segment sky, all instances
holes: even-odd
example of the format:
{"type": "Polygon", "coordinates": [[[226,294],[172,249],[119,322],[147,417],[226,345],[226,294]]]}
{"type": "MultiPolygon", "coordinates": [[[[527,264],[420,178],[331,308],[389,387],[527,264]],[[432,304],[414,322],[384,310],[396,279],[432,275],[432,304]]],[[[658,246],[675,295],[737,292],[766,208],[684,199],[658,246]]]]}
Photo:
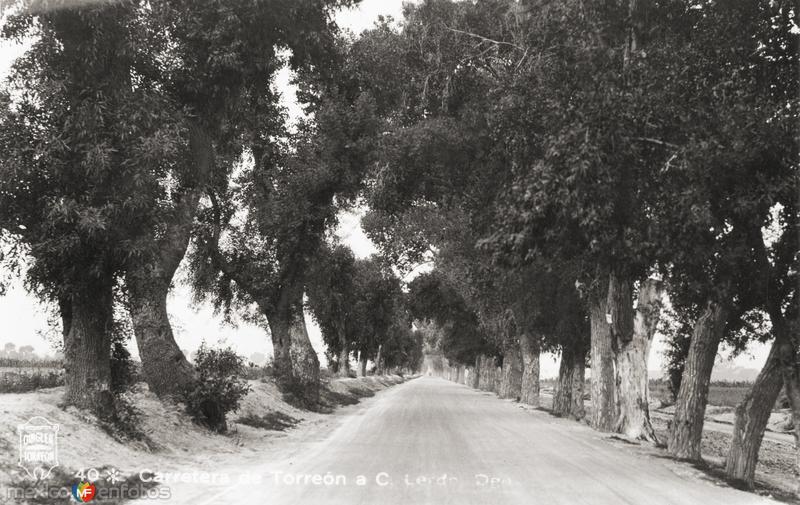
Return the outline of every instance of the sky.
{"type": "MultiPolygon", "coordinates": [[[[271,343],[264,329],[243,322],[235,326],[224,323],[209,304],[193,304],[190,289],[181,281],[182,269],[168,301],[168,308],[177,343],[184,350],[193,352],[204,340],[210,344],[222,343],[231,346],[247,358],[254,353],[271,355],[271,343]]],[[[38,355],[52,354],[52,348],[44,336],[48,331],[48,308],[26,292],[20,281],[11,284],[5,296],[0,297],[0,320],[4,323],[0,330],[0,346],[11,341],[18,346],[32,345],[38,355]]],[[[402,19],[402,0],[364,0],[357,8],[340,11],[335,18],[339,25],[357,34],[371,27],[380,15],[402,19]]],[[[359,225],[363,209],[350,213],[342,214],[336,234],[342,242],[350,247],[360,259],[377,251],[359,225]]],[[[295,118],[300,112],[291,82],[291,72],[283,71],[276,76],[274,87],[281,92],[283,104],[295,118]]],[[[730,365],[748,368],[761,368],[768,352],[764,345],[758,345],[731,361],[730,365]]],[[[13,60],[24,52],[26,46],[0,41],[0,79],[4,78],[13,60]]],[[[649,366],[652,375],[661,376],[663,340],[657,335],[651,352],[649,366]]],[[[312,343],[320,356],[320,361],[324,364],[323,347],[319,328],[310,315],[306,313],[306,321],[312,343]]],[[[553,355],[543,355],[541,366],[542,378],[555,377],[558,372],[558,363],[553,355]]],[[[131,343],[130,348],[134,356],[138,355],[135,344],[131,343]]],[[[727,351],[723,350],[719,359],[727,361],[727,351]]]]}

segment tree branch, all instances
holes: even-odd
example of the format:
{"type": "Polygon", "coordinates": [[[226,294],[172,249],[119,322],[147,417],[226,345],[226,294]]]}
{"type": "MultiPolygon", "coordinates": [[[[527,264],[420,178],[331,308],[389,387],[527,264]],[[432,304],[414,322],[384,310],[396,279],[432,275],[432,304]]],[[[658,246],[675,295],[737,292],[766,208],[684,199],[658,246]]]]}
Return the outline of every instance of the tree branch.
{"type": "Polygon", "coordinates": [[[460,30],[443,25],[446,29],[453,32],[463,34],[475,38],[477,38],[485,42],[489,42],[498,45],[504,45],[512,47],[520,51],[525,51],[525,48],[522,47],[515,44],[503,41],[499,41],[477,34],[460,30]]]}

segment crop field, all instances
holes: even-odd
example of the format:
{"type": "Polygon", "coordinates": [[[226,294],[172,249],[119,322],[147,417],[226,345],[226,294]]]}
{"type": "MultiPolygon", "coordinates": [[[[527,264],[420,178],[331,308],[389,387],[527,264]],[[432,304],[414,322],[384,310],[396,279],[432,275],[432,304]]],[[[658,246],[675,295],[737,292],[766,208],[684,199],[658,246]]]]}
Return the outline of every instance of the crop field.
{"type": "MultiPolygon", "coordinates": [[[[715,382],[710,385],[708,400],[708,404],[723,407],[736,407],[743,399],[751,387],[750,383],[737,383],[715,382]]],[[[661,400],[665,402],[669,402],[671,396],[667,384],[662,381],[651,381],[650,388],[651,398],[654,400],[661,400]]]]}
{"type": "Polygon", "coordinates": [[[58,361],[26,361],[3,359],[0,363],[0,393],[21,393],[63,385],[64,379],[62,364],[58,361]]]}

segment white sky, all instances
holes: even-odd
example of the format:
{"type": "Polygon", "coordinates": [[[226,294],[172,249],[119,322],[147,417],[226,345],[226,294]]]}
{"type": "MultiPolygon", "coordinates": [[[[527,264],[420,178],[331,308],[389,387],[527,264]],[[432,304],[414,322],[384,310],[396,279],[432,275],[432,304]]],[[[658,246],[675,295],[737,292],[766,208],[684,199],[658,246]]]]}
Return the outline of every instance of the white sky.
{"type": "MultiPolygon", "coordinates": [[[[236,328],[223,324],[220,317],[214,315],[209,303],[198,306],[192,306],[190,288],[178,282],[169,299],[168,305],[176,340],[181,348],[192,352],[205,340],[212,344],[222,340],[232,346],[242,355],[248,356],[256,352],[271,355],[271,344],[264,330],[248,324],[241,324],[236,328]]],[[[5,297],[0,297],[0,321],[5,323],[0,331],[0,347],[7,342],[13,342],[18,346],[31,345],[39,355],[51,353],[50,346],[41,334],[47,330],[47,309],[23,289],[22,282],[12,284],[5,297]]],[[[358,8],[340,12],[336,18],[340,26],[357,33],[372,26],[380,15],[392,15],[396,20],[402,17],[402,0],[364,0],[358,8]]],[[[338,237],[353,250],[357,257],[365,257],[375,252],[375,248],[360,228],[360,212],[340,215],[340,225],[337,231],[338,237]]],[[[293,116],[299,114],[294,88],[289,84],[291,76],[287,70],[277,75],[275,87],[282,92],[284,104],[293,116]]],[[[24,52],[25,47],[0,41],[0,79],[4,78],[12,61],[24,52]]],[[[749,368],[759,368],[764,362],[767,351],[763,345],[755,345],[751,351],[735,359],[732,364],[749,368]]],[[[323,347],[319,329],[307,313],[306,318],[311,340],[324,364],[323,347]]],[[[657,337],[651,354],[649,366],[656,376],[660,376],[662,341],[657,337]]],[[[541,369],[542,378],[557,376],[557,361],[551,356],[547,355],[542,358],[541,369]]],[[[131,351],[136,355],[135,343],[130,343],[131,351]]]]}

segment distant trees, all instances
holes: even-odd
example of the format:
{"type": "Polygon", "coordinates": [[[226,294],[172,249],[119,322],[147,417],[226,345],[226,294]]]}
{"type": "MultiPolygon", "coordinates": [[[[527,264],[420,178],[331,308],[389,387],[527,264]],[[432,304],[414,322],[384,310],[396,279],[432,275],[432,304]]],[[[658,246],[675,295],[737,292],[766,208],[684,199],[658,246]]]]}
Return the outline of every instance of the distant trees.
{"type": "Polygon", "coordinates": [[[2,351],[2,358],[16,359],[19,355],[16,349],[16,344],[10,343],[6,343],[2,351]]]}
{"type": "Polygon", "coordinates": [[[346,247],[338,246],[323,251],[312,272],[308,286],[309,306],[322,331],[323,338],[332,355],[336,357],[335,365],[340,376],[347,376],[349,372],[350,353],[355,353],[358,359],[358,375],[366,375],[367,360],[373,360],[379,373],[388,368],[404,368],[415,369],[421,359],[421,343],[412,331],[412,322],[407,313],[407,298],[402,294],[400,280],[391,272],[386,270],[373,258],[356,260],[346,247]]]}

